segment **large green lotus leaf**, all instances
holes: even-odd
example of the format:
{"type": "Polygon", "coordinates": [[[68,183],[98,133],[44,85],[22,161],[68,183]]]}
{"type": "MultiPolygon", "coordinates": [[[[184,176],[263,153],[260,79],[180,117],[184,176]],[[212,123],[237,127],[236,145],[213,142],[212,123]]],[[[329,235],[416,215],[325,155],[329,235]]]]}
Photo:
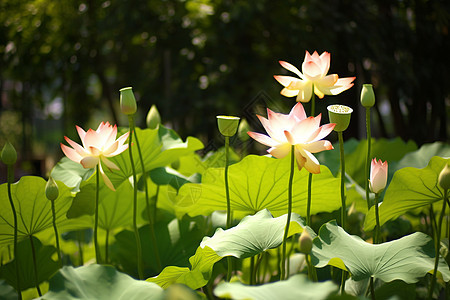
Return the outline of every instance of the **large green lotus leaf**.
{"type": "MultiPolygon", "coordinates": [[[[359,237],[350,235],[337,225],[335,221],[330,221],[322,226],[317,237],[313,241],[313,247],[311,255],[311,260],[314,265],[319,268],[330,265],[343,269],[348,270],[355,281],[363,280],[371,277],[387,282],[395,280],[401,280],[407,283],[414,283],[434,269],[434,260],[435,253],[434,246],[434,242],[430,237],[423,233],[418,232],[401,238],[397,240],[375,245],[367,243],[359,237]]],[[[450,272],[448,266],[441,257],[438,269],[438,276],[443,278],[446,282],[450,280],[450,272]]]]}
{"type": "Polygon", "coordinates": [[[326,299],[331,294],[337,291],[338,287],[334,283],[330,281],[316,283],[308,280],[306,275],[302,274],[291,276],[288,280],[269,283],[258,286],[251,286],[245,285],[239,282],[221,282],[214,290],[214,294],[221,298],[241,300],[261,300],[282,299],[287,300],[308,299],[315,300],[326,299]]]}
{"type": "Polygon", "coordinates": [[[422,168],[426,167],[433,156],[437,156],[445,158],[450,158],[450,144],[441,142],[436,142],[422,145],[418,150],[406,154],[395,166],[397,170],[406,167],[422,168]]]}
{"type": "MultiPolygon", "coordinates": [[[[32,251],[30,239],[29,238],[18,243],[18,255],[19,263],[20,285],[22,291],[31,288],[35,286],[35,273],[32,257],[32,251]]],[[[43,246],[39,239],[32,237],[36,256],[37,266],[38,284],[49,279],[53,273],[57,271],[59,267],[57,262],[51,259],[52,256],[56,251],[55,247],[51,246],[43,246]]],[[[0,278],[4,278],[8,284],[17,289],[16,274],[15,264],[18,261],[14,259],[10,262],[0,267],[0,278]]]]}
{"type": "Polygon", "coordinates": [[[73,161],[66,157],[63,157],[56,165],[51,171],[51,175],[54,179],[62,182],[68,187],[73,188],[72,192],[78,192],[80,189],[81,182],[88,180],[94,172],[94,168],[90,169],[86,169],[79,163],[73,161]]]}
{"type": "MultiPolygon", "coordinates": [[[[34,176],[24,176],[18,182],[11,185],[11,192],[14,205],[17,213],[18,223],[18,235],[20,239],[36,234],[53,226],[52,222],[51,201],[46,198],[45,191],[46,182],[43,178],[34,176]]],[[[13,216],[7,192],[7,183],[0,185],[0,244],[9,244],[13,243],[14,227],[13,216]]],[[[55,201],[56,219],[57,226],[62,230],[77,229],[85,225],[79,224],[74,220],[67,219],[66,214],[72,203],[71,190],[58,180],[59,196],[55,201]]]]}
{"type": "MultiPolygon", "coordinates": [[[[212,248],[220,257],[233,256],[241,259],[254,256],[269,249],[275,248],[282,244],[287,218],[287,214],[274,219],[270,213],[266,208],[252,216],[245,216],[238,225],[227,230],[218,228],[215,233],[211,238],[205,237],[199,246],[203,248],[206,246],[212,248]]],[[[296,214],[292,214],[288,236],[302,232],[305,225],[303,220],[296,214]]],[[[308,230],[313,238],[316,234],[311,230],[308,230]]]]}
{"type": "MultiPolygon", "coordinates": [[[[261,156],[249,155],[241,161],[229,167],[229,182],[231,206],[234,217],[239,218],[255,213],[263,209],[268,209],[275,217],[287,213],[287,194],[290,169],[290,158],[278,159],[261,156]]],[[[226,204],[224,174],[224,168],[209,168],[203,176],[201,184],[188,183],[182,186],[177,197],[176,207],[177,215],[182,215],[186,213],[193,216],[198,215],[207,215],[217,210],[226,210],[226,204]]],[[[341,182],[331,174],[327,167],[321,165],[321,173],[313,176],[311,214],[322,212],[331,212],[340,208],[341,203],[339,191],[341,182]]],[[[296,168],[294,173],[293,194],[293,211],[301,215],[306,215],[308,173],[304,168],[300,171],[296,168]]]]}
{"type": "Polygon", "coordinates": [[[49,282],[49,291],[38,299],[68,299],[85,299],[112,300],[116,299],[139,300],[164,299],[164,290],[155,284],[134,279],[127,275],[119,272],[114,267],[95,264],[76,268],[65,266],[52,277],[49,282]]]}
{"type": "Polygon", "coordinates": [[[6,281],[2,280],[0,280],[0,299],[7,300],[14,300],[18,299],[18,297],[17,293],[14,289],[14,288],[7,284],[6,281]]]}
{"type": "MultiPolygon", "coordinates": [[[[192,137],[188,137],[185,143],[173,130],[160,126],[156,129],[146,129],[142,130],[136,127],[136,132],[138,137],[146,171],[150,171],[155,168],[162,167],[169,165],[180,157],[186,155],[203,148],[202,142],[196,138],[192,137]]],[[[105,172],[112,182],[114,186],[118,186],[125,180],[132,176],[132,168],[129,155],[129,149],[116,156],[109,159],[118,166],[120,170],[109,170],[105,167],[105,172]]],[[[137,145],[133,134],[132,142],[133,141],[132,151],[135,167],[138,174],[142,172],[137,145]]]]}
{"type": "MultiPolygon", "coordinates": [[[[269,249],[276,248],[282,244],[287,215],[282,216],[274,219],[268,210],[263,210],[252,216],[247,216],[236,226],[226,230],[218,229],[211,238],[205,237],[198,248],[195,254],[189,260],[192,268],[185,268],[169,266],[164,269],[161,274],[147,280],[156,283],[163,287],[169,286],[173,283],[180,283],[185,284],[191,288],[196,289],[205,285],[210,278],[214,264],[225,256],[234,256],[241,259],[259,254],[269,249]]],[[[290,225],[289,236],[303,231],[304,223],[302,219],[296,214],[292,214],[290,225]]],[[[315,236],[315,233],[309,228],[310,235],[315,236]]]]}
{"type": "MultiPolygon", "coordinates": [[[[175,218],[170,220],[163,220],[154,224],[154,229],[160,260],[162,267],[172,265],[187,267],[189,264],[189,259],[195,252],[205,233],[204,228],[206,227],[200,221],[196,223],[194,219],[186,217],[181,220],[175,218]]],[[[112,260],[120,264],[126,273],[137,276],[137,265],[135,236],[133,231],[128,230],[123,230],[115,235],[115,241],[111,248],[111,256],[112,260]]],[[[143,257],[144,270],[146,276],[152,276],[157,274],[162,270],[157,267],[155,260],[154,251],[149,224],[139,228],[143,257]]]]}
{"type": "MultiPolygon", "coordinates": [[[[384,199],[382,203],[379,207],[380,226],[389,220],[394,219],[405,214],[405,213],[443,200],[443,190],[437,183],[438,176],[446,163],[450,162],[450,159],[446,159],[439,157],[433,157],[426,168],[420,169],[410,167],[401,169],[396,172],[390,184],[385,193],[384,199]]],[[[375,218],[374,206],[369,211],[366,217],[364,227],[366,231],[372,230],[375,226],[376,221],[375,218]]],[[[436,205],[440,207],[443,205],[436,205]]]]}

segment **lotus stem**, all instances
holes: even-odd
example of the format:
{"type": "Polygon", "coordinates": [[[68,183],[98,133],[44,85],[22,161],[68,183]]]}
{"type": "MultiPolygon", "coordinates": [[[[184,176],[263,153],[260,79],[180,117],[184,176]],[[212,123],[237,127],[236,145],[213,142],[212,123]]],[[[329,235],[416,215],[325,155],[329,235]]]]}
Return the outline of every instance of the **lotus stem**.
{"type": "Polygon", "coordinates": [[[37,264],[36,253],[33,240],[33,236],[31,235],[29,236],[31,247],[32,253],[32,257],[34,269],[35,285],[37,291],[39,296],[41,297],[42,295],[42,293],[39,286],[38,273],[37,268],[37,264]]]}
{"type": "Polygon", "coordinates": [[[109,233],[110,233],[109,229],[106,229],[105,244],[105,264],[108,264],[109,256],[109,233]]]}
{"type": "MultiPolygon", "coordinates": [[[[311,173],[309,173],[308,178],[308,183],[307,202],[307,213],[306,224],[307,226],[311,226],[311,215],[310,215],[312,199],[312,180],[313,174],[311,173]]],[[[311,116],[314,116],[315,112],[315,103],[314,84],[313,86],[311,104],[311,116]]]]}
{"type": "Polygon", "coordinates": [[[101,258],[98,241],[98,219],[99,199],[100,180],[100,176],[99,165],[97,165],[96,168],[96,193],[95,202],[94,223],[94,244],[96,259],[96,263],[99,264],[101,263],[101,258]]]}
{"type": "Polygon", "coordinates": [[[252,256],[250,262],[250,281],[249,279],[250,285],[254,285],[256,280],[255,263],[255,256],[252,256]]]}
{"type": "Polygon", "coordinates": [[[79,258],[79,264],[80,266],[84,265],[83,250],[84,231],[85,230],[78,230],[77,233],[78,246],[79,258]]]}
{"type": "Polygon", "coordinates": [[[368,210],[370,209],[370,196],[369,198],[370,193],[369,182],[370,172],[371,152],[371,134],[370,111],[370,107],[366,107],[366,120],[367,140],[367,154],[365,168],[365,188],[366,198],[368,210]]]}
{"type": "MultiPolygon", "coordinates": [[[[229,137],[225,135],[225,168],[224,172],[225,180],[225,189],[227,205],[227,214],[226,225],[226,229],[229,229],[231,226],[231,204],[229,192],[228,172],[229,156],[229,137]]],[[[228,256],[227,259],[227,281],[229,282],[231,278],[232,272],[232,257],[228,256]]]]}
{"type": "MultiPolygon", "coordinates": [[[[140,146],[139,141],[137,134],[133,129],[139,156],[142,172],[142,180],[144,181],[145,195],[147,210],[147,216],[149,220],[150,232],[153,249],[154,254],[158,272],[161,271],[161,263],[159,253],[158,246],[154,229],[154,219],[150,211],[149,195],[147,179],[147,174],[140,146]]],[[[154,213],[156,216],[156,201],[155,199],[154,213]]],[[[159,185],[157,189],[159,190],[159,185]]]]}
{"type": "Polygon", "coordinates": [[[11,190],[11,184],[13,183],[14,177],[14,169],[13,165],[8,164],[7,167],[7,186],[8,196],[10,203],[13,215],[14,227],[14,241],[13,239],[14,248],[13,252],[14,252],[15,265],[16,279],[17,291],[18,295],[18,299],[22,299],[20,279],[19,269],[18,252],[17,246],[18,240],[18,226],[17,215],[15,207],[13,202],[11,190]]]}
{"type": "Polygon", "coordinates": [[[435,241],[435,259],[434,270],[432,276],[431,283],[428,295],[428,299],[432,299],[433,294],[436,281],[436,278],[437,274],[440,255],[440,244],[442,225],[446,207],[446,200],[448,196],[448,189],[444,190],[443,204],[439,218],[438,226],[437,229],[437,233],[435,241]]]}
{"type": "Polygon", "coordinates": [[[56,224],[56,217],[55,200],[52,200],[51,202],[52,216],[52,221],[55,235],[57,252],[58,258],[58,262],[61,269],[62,267],[62,260],[60,246],[59,240],[59,236],[56,224]]]}
{"type": "Polygon", "coordinates": [[[371,298],[372,300],[376,300],[375,293],[374,284],[374,280],[372,276],[370,278],[370,284],[371,298]]]}
{"type": "Polygon", "coordinates": [[[379,201],[379,193],[376,193],[375,196],[375,204],[374,202],[375,207],[375,211],[376,225],[374,237],[374,244],[378,244],[381,242],[380,237],[380,230],[381,230],[379,218],[379,209],[378,205],[379,201]]]}
{"type": "Polygon", "coordinates": [[[340,175],[341,179],[340,183],[341,183],[340,187],[341,191],[341,201],[342,205],[341,212],[341,226],[345,231],[346,219],[346,209],[345,188],[345,181],[344,183],[345,175],[345,162],[344,149],[343,136],[343,132],[339,130],[338,134],[340,153],[340,159],[341,173],[340,175]]]}
{"type": "Polygon", "coordinates": [[[286,265],[287,261],[286,254],[286,242],[288,235],[290,223],[292,208],[292,193],[293,179],[295,163],[295,147],[293,144],[291,147],[290,172],[290,174],[288,186],[288,208],[287,219],[284,233],[282,250],[281,269],[281,275],[280,279],[283,280],[288,278],[288,274],[286,274],[286,265]]]}
{"type": "Polygon", "coordinates": [[[129,145],[128,147],[133,176],[133,225],[136,243],[137,251],[137,257],[138,271],[139,279],[143,279],[142,251],[140,237],[137,225],[137,182],[136,169],[134,163],[132,151],[132,141],[133,133],[135,130],[134,120],[133,115],[129,115],[128,117],[130,129],[129,141],[129,145]]]}

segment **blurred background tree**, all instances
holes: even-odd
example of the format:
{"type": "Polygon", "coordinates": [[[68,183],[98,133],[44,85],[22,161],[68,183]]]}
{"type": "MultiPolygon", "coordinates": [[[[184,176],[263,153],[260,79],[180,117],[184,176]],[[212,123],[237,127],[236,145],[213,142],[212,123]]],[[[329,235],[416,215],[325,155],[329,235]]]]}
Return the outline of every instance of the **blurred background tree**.
{"type": "MultiPolygon", "coordinates": [[[[144,126],[146,111],[156,103],[165,124],[175,129],[184,139],[188,134],[200,137],[206,144],[218,135],[215,123],[216,114],[229,114],[249,118],[251,126],[259,126],[251,122],[255,112],[267,106],[275,110],[287,110],[295,102],[280,95],[281,86],[271,76],[284,73],[277,60],[288,61],[300,68],[306,51],[331,52],[331,72],[343,77],[356,76],[355,87],[339,95],[319,100],[317,111],[323,113],[326,122],[326,105],[338,103],[356,107],[349,133],[345,137],[364,137],[364,119],[359,104],[359,94],[363,83],[373,83],[378,101],[374,113],[374,133],[379,137],[399,136],[405,140],[413,140],[419,145],[437,140],[448,141],[449,132],[450,82],[450,40],[449,35],[450,1],[441,0],[367,1],[341,0],[320,1],[312,0],[260,1],[230,0],[118,0],[113,1],[77,0],[54,1],[44,0],[1,0],[0,5],[0,145],[8,138],[20,152],[23,161],[41,163],[44,158],[61,156],[58,143],[63,141],[63,134],[76,139],[75,124],[85,128],[96,127],[101,120],[126,125],[118,106],[119,88],[132,85],[139,103],[138,125],[144,126]]],[[[42,165],[28,165],[29,173],[40,172],[42,165]]]]}

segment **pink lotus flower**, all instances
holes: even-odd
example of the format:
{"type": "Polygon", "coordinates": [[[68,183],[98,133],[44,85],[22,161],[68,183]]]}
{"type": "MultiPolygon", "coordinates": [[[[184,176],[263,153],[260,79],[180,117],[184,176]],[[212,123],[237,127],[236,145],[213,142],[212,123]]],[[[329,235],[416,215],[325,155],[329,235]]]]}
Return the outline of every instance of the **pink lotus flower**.
{"type": "Polygon", "coordinates": [[[378,193],[382,191],[385,187],[387,183],[388,164],[386,160],[384,163],[380,160],[379,159],[378,163],[375,157],[371,162],[371,167],[369,184],[370,190],[374,193],[378,193]]]}
{"type": "Polygon", "coordinates": [[[352,83],[355,77],[339,78],[337,74],[326,75],[329,70],[330,64],[330,53],[324,52],[319,56],[316,51],[311,55],[307,50],[302,67],[303,74],[294,66],[287,62],[283,61],[279,61],[282,67],[294,73],[300,77],[300,79],[289,76],[275,75],[274,78],[285,87],[281,92],[282,95],[288,97],[297,97],[296,102],[309,102],[312,95],[312,90],[321,100],[326,95],[336,95],[352,87],[354,84],[352,83]]]}
{"type": "Polygon", "coordinates": [[[102,122],[96,131],[89,129],[86,133],[80,126],[75,126],[81,139],[83,146],[82,146],[65,136],[64,138],[72,148],[69,147],[61,143],[61,148],[65,155],[71,160],[81,164],[85,168],[94,168],[98,163],[100,172],[103,178],[105,183],[111,190],[115,190],[113,185],[104,172],[101,163],[105,164],[110,169],[119,170],[118,166],[106,158],[115,156],[121,153],[127,149],[128,145],[124,143],[130,134],[128,132],[121,136],[116,141],[117,130],[117,126],[102,122]]]}
{"type": "Polygon", "coordinates": [[[258,115],[258,117],[269,136],[254,132],[248,132],[249,136],[262,144],[272,147],[266,151],[276,158],[282,158],[289,154],[293,144],[295,147],[295,157],[299,171],[303,166],[311,173],[315,174],[320,173],[320,165],[318,161],[312,154],[326,150],[330,150],[334,148],[328,140],[321,140],[328,135],[333,129],[336,124],[332,123],[320,126],[321,114],[316,117],[307,117],[304,109],[301,103],[297,103],[288,115],[274,112],[267,108],[268,115],[267,119],[258,115]]]}

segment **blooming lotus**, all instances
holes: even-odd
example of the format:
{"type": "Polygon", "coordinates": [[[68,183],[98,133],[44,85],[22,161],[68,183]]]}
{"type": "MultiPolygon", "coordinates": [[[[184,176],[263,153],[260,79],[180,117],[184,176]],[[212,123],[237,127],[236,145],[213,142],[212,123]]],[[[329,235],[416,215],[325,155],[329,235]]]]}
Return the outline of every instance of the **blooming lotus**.
{"type": "Polygon", "coordinates": [[[311,173],[315,174],[320,173],[320,164],[313,154],[321,151],[334,149],[329,141],[322,139],[328,135],[333,129],[336,124],[332,123],[320,126],[321,114],[316,117],[307,117],[304,109],[301,103],[297,103],[292,109],[288,115],[274,112],[267,108],[268,115],[267,119],[258,115],[258,117],[269,136],[251,131],[247,133],[257,141],[272,148],[266,150],[273,156],[277,158],[282,158],[290,153],[292,146],[294,146],[297,165],[300,170],[303,166],[311,173]]]}
{"type": "Polygon", "coordinates": [[[309,102],[313,91],[321,100],[326,95],[336,95],[352,87],[354,84],[352,83],[355,77],[339,78],[337,74],[327,75],[330,65],[330,53],[324,51],[320,56],[316,51],[311,55],[307,50],[302,67],[302,73],[296,67],[285,61],[279,61],[282,67],[294,73],[300,77],[300,79],[295,77],[289,76],[275,75],[274,78],[285,87],[281,92],[282,95],[288,97],[297,97],[296,102],[309,102]]]}
{"type": "Polygon", "coordinates": [[[86,132],[80,127],[76,125],[76,128],[82,142],[82,146],[65,136],[64,138],[72,148],[69,147],[61,143],[61,148],[65,155],[71,160],[81,164],[85,168],[93,168],[98,165],[101,174],[105,183],[111,190],[115,190],[113,185],[102,169],[102,163],[110,169],[119,170],[119,167],[108,159],[108,157],[113,157],[121,153],[127,149],[128,145],[124,143],[130,134],[128,132],[116,139],[117,133],[117,126],[102,122],[96,130],[90,129],[86,132]]]}
{"type": "Polygon", "coordinates": [[[370,190],[374,193],[378,193],[382,191],[385,187],[387,183],[387,179],[388,165],[387,161],[383,162],[381,160],[377,161],[375,157],[371,162],[370,178],[369,183],[370,190]]]}

